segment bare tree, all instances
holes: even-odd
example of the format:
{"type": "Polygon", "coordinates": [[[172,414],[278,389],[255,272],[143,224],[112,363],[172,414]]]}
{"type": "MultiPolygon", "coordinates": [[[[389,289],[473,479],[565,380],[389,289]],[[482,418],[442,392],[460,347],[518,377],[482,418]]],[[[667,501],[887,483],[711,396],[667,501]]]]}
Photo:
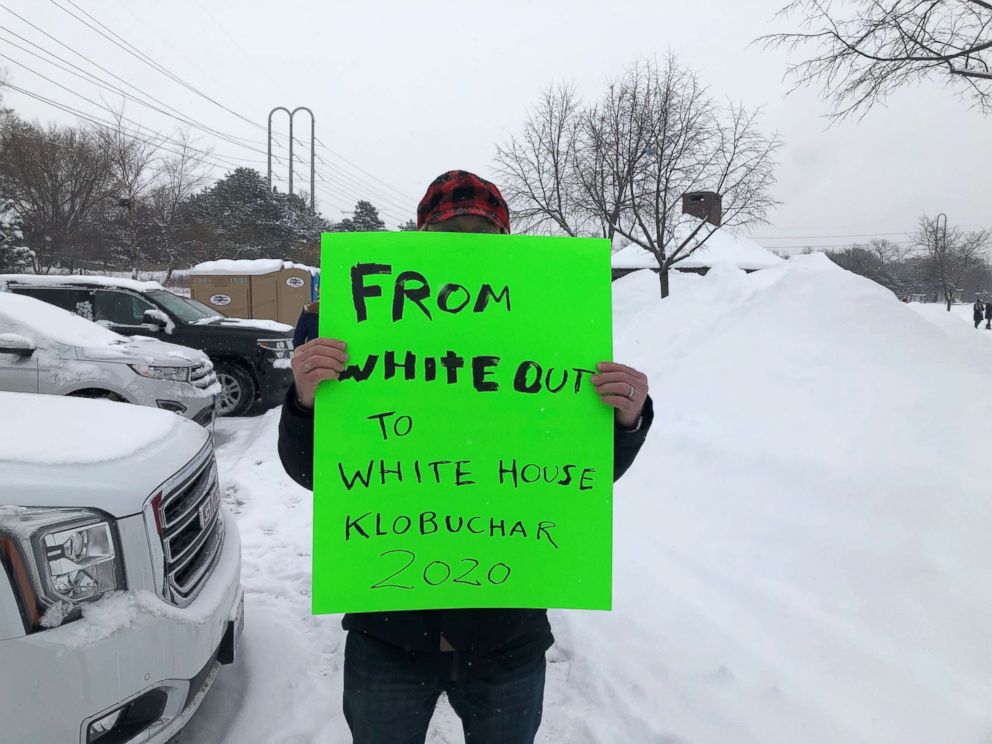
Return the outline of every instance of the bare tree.
{"type": "Polygon", "coordinates": [[[497,171],[505,196],[513,211],[514,222],[523,224],[518,226],[519,232],[557,232],[572,236],[581,234],[589,217],[581,207],[581,197],[576,180],[575,163],[579,146],[581,107],[573,88],[559,84],[545,91],[537,108],[531,113],[520,136],[511,138],[506,145],[497,148],[497,171]]]}
{"type": "Polygon", "coordinates": [[[14,201],[24,220],[24,242],[35,252],[39,270],[47,272],[58,260],[74,261],[84,255],[98,226],[100,214],[111,191],[111,174],[99,142],[93,133],[70,127],[51,126],[46,129],[11,116],[6,118],[0,131],[0,190],[14,201]]]}
{"type": "Polygon", "coordinates": [[[655,255],[658,262],[661,296],[668,296],[668,271],[703,246],[718,228],[705,220],[682,213],[682,197],[687,193],[705,189],[719,193],[722,200],[721,227],[739,227],[763,222],[769,208],[775,204],[768,191],[773,184],[774,154],[782,144],[776,136],[767,136],[757,129],[757,113],[735,103],[719,108],[708,95],[695,72],[681,66],[671,55],[662,68],[649,64],[643,77],[631,80],[644,86],[642,94],[631,96],[631,100],[643,102],[644,112],[641,118],[646,146],[629,171],[632,175],[629,206],[621,215],[616,231],[655,255]]]}
{"type": "Polygon", "coordinates": [[[159,258],[167,264],[166,283],[170,280],[173,272],[177,266],[195,262],[202,257],[202,243],[188,239],[184,229],[183,209],[189,198],[207,182],[208,178],[204,165],[202,149],[194,150],[189,132],[183,129],[173,140],[173,156],[162,160],[148,198],[148,208],[155,232],[155,242],[159,258]]]}
{"type": "Polygon", "coordinates": [[[630,67],[620,79],[611,83],[599,103],[592,106],[584,113],[582,127],[583,134],[582,145],[576,163],[578,183],[581,187],[583,205],[600,227],[600,234],[612,240],[617,232],[624,236],[623,226],[624,218],[629,215],[639,168],[649,149],[648,119],[650,115],[648,98],[649,80],[653,63],[638,61],[630,67]]]}
{"type": "Polygon", "coordinates": [[[790,50],[812,47],[815,51],[813,56],[789,67],[788,73],[798,87],[813,84],[822,84],[825,98],[835,107],[835,116],[841,117],[857,112],[862,114],[902,86],[920,81],[935,73],[946,75],[945,80],[972,98],[973,102],[985,112],[992,111],[992,51],[992,2],[985,0],[857,0],[839,4],[828,0],[793,0],[779,12],[778,17],[787,19],[798,17],[800,30],[766,36],[759,40],[769,47],[783,47],[790,50]]]}
{"type": "Polygon", "coordinates": [[[888,268],[905,260],[914,251],[914,246],[906,244],[897,243],[887,239],[883,239],[876,238],[870,240],[867,244],[855,246],[862,248],[874,256],[881,266],[888,268]]]}
{"type": "Polygon", "coordinates": [[[908,246],[904,246],[885,239],[874,239],[865,244],[854,244],[843,250],[827,252],[828,257],[843,268],[872,280],[889,289],[901,297],[907,295],[908,283],[908,270],[903,262],[913,249],[908,246]]]}
{"type": "Polygon", "coordinates": [[[773,182],[774,154],[781,145],[779,138],[759,132],[756,113],[734,103],[721,108],[711,99],[696,73],[680,65],[673,55],[661,66],[651,61],[638,61],[609,86],[599,102],[583,109],[569,87],[551,87],[525,125],[523,135],[497,151],[497,160],[507,192],[529,228],[573,235],[599,235],[612,239],[617,233],[652,253],[658,259],[661,296],[669,295],[668,270],[701,247],[717,228],[707,221],[682,214],[682,195],[697,190],[717,191],[723,199],[723,226],[742,226],[761,222],[774,202],[768,193],[773,182]]]}
{"type": "Polygon", "coordinates": [[[945,219],[942,226],[938,218],[931,219],[925,216],[920,219],[916,242],[925,253],[927,267],[939,284],[942,296],[948,311],[955,300],[965,278],[981,264],[989,247],[990,235],[987,230],[965,232],[956,226],[948,227],[945,219]]]}
{"type": "Polygon", "coordinates": [[[110,168],[119,207],[127,213],[123,228],[123,253],[135,279],[138,275],[138,267],[147,254],[147,245],[154,237],[149,233],[147,215],[142,214],[148,207],[148,200],[155,186],[164,138],[147,139],[134,136],[124,125],[123,111],[115,111],[115,126],[101,126],[94,129],[110,168]]]}

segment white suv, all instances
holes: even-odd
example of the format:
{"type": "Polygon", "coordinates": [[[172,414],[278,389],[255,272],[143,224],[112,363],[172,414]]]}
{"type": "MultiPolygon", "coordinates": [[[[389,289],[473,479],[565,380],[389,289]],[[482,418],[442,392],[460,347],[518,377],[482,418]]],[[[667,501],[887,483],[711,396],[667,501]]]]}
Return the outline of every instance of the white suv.
{"type": "Polygon", "coordinates": [[[41,744],[160,744],[175,736],[198,708],[222,663],[232,663],[243,623],[243,592],[240,582],[240,541],[236,525],[220,504],[220,493],[211,437],[201,426],[159,410],[92,400],[0,393],[0,474],[0,741],[41,744]]]}
{"type": "Polygon", "coordinates": [[[36,299],[4,292],[0,294],[0,391],[45,393],[81,397],[95,397],[162,408],[192,419],[208,428],[212,427],[220,387],[210,361],[203,352],[149,338],[122,336],[65,310],[36,299]]]}

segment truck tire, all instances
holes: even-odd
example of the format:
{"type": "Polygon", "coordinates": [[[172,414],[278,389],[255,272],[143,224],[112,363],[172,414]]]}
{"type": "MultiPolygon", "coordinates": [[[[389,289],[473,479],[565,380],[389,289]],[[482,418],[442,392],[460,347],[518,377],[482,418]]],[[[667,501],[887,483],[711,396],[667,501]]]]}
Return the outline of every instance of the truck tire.
{"type": "Polygon", "coordinates": [[[219,362],[214,365],[215,372],[222,389],[217,400],[217,415],[222,416],[242,416],[247,414],[254,405],[257,391],[255,381],[251,374],[241,366],[235,363],[225,362],[219,362]]]}

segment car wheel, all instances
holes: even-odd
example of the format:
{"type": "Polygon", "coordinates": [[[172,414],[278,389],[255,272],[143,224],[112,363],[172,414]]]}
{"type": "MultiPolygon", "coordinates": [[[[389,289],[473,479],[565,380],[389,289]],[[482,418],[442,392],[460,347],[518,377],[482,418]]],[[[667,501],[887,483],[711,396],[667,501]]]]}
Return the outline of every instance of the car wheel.
{"type": "Polygon", "coordinates": [[[235,364],[221,362],[215,365],[214,369],[219,383],[222,388],[217,401],[217,415],[222,416],[245,416],[255,403],[256,387],[253,377],[243,368],[235,364]]]}

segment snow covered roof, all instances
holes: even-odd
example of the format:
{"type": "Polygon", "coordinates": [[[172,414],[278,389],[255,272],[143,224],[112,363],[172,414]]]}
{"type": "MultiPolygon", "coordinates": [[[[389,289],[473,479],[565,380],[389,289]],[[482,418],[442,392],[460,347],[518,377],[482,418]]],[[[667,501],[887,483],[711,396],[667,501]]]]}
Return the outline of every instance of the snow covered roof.
{"type": "Polygon", "coordinates": [[[188,271],[189,275],[217,275],[221,274],[242,275],[261,275],[275,272],[285,269],[299,269],[313,274],[317,272],[315,268],[303,264],[275,259],[221,259],[200,263],[188,271]]]}
{"type": "MultiPolygon", "coordinates": [[[[713,233],[702,247],[686,258],[676,263],[675,268],[686,269],[711,267],[718,263],[727,263],[748,271],[773,267],[781,263],[782,259],[748,238],[736,235],[724,229],[720,229],[713,233]]],[[[613,254],[611,264],[614,269],[630,269],[657,268],[658,264],[654,255],[634,243],[613,254]]]]}
{"type": "Polygon", "coordinates": [[[67,286],[90,285],[130,289],[137,291],[161,290],[165,288],[160,283],[151,281],[139,281],[123,278],[92,275],[48,275],[26,274],[0,274],[0,288],[9,283],[39,286],[67,286]]]}
{"type": "Polygon", "coordinates": [[[44,301],[8,292],[0,292],[0,331],[12,331],[27,336],[31,341],[36,342],[35,334],[42,334],[47,340],[74,346],[103,346],[123,343],[126,339],[122,336],[61,308],[44,301]]]}

